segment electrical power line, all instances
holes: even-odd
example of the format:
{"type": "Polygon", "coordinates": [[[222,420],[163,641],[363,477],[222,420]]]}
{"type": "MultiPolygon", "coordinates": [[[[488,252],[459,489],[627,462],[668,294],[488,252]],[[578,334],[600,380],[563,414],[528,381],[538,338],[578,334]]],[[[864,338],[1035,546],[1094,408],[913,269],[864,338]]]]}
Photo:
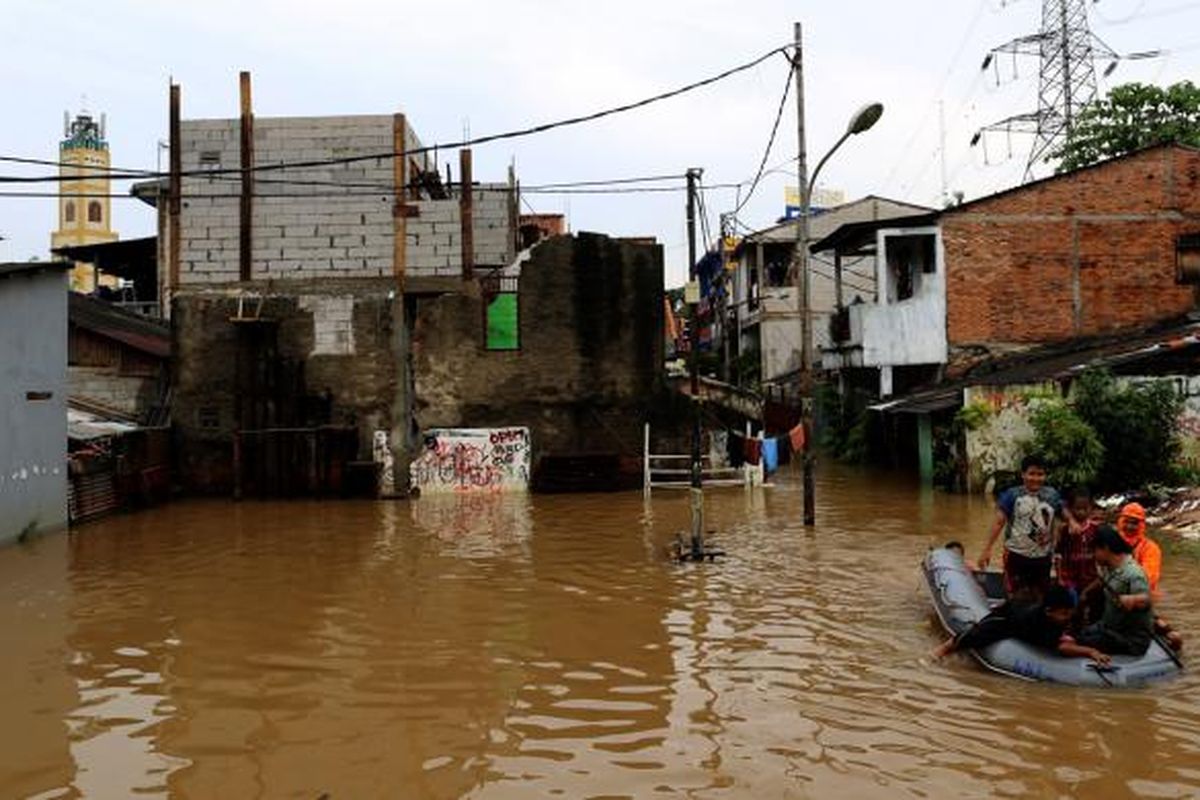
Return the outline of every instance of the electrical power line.
{"type": "MultiPolygon", "coordinates": [[[[650,187],[589,188],[573,189],[546,189],[535,187],[521,187],[520,194],[565,195],[589,195],[678,193],[686,191],[686,187],[656,186],[650,187]]],[[[394,188],[390,187],[376,191],[315,192],[291,192],[253,193],[254,197],[260,199],[285,198],[391,198],[397,194],[394,188]]],[[[0,191],[0,198],[127,199],[142,199],[134,194],[97,192],[62,194],[55,192],[28,192],[0,191]]],[[[181,199],[216,199],[225,200],[238,199],[244,196],[239,192],[220,193],[181,193],[181,199]]],[[[724,183],[704,187],[710,190],[733,190],[745,185],[738,183],[724,183]]],[[[475,187],[472,194],[499,193],[508,193],[508,188],[488,188],[475,187]]]]}
{"type": "MultiPolygon", "coordinates": [[[[780,53],[786,54],[791,45],[785,45],[771,50],[749,61],[714,75],[650,97],[588,114],[499,133],[464,139],[456,142],[432,144],[404,151],[404,155],[412,156],[442,150],[452,150],[523,137],[593,121],[634,110],[688,93],[716,83],[753,68],[780,53]]],[[[255,173],[351,164],[398,157],[402,154],[396,150],[371,154],[304,161],[257,165],[249,169],[255,173]]],[[[218,175],[242,175],[242,168],[219,168],[183,171],[181,177],[212,177],[218,175]]],[[[126,174],[121,179],[170,177],[169,173],[145,170],[137,176],[126,174]]],[[[9,156],[0,156],[0,162],[25,163],[30,160],[9,156]]],[[[46,182],[62,181],[62,176],[45,176],[46,182]]],[[[92,177],[112,174],[101,171],[92,177]]],[[[71,179],[80,180],[86,176],[75,175],[71,179]]]]}
{"type": "Polygon", "coordinates": [[[786,106],[786,102],[791,90],[795,68],[795,64],[790,64],[785,80],[785,85],[767,143],[755,175],[745,196],[741,198],[734,210],[732,215],[737,216],[753,196],[764,174],[766,164],[774,145],[782,117],[786,106]]]}

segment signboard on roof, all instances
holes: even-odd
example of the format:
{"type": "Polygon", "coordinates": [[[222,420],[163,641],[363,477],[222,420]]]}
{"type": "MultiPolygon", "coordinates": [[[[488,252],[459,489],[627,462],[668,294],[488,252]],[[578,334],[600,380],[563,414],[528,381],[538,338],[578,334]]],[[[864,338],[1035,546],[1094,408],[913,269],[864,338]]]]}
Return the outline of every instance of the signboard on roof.
{"type": "MultiPolygon", "coordinates": [[[[823,188],[819,187],[813,190],[811,204],[814,211],[823,210],[844,204],[847,200],[844,190],[823,188]]],[[[785,219],[793,219],[799,216],[801,204],[800,192],[797,186],[786,186],[785,191],[785,219]]]]}

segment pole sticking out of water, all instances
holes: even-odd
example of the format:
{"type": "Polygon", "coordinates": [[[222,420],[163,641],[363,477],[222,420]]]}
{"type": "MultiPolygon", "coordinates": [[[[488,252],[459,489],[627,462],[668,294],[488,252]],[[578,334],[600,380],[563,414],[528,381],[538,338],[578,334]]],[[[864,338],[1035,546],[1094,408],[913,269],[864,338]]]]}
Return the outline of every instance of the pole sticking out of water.
{"type": "MultiPolygon", "coordinates": [[[[704,551],[703,530],[703,491],[700,398],[698,356],[699,334],[699,292],[693,287],[690,309],[689,352],[690,360],[690,395],[693,406],[693,425],[691,447],[691,474],[690,489],[691,527],[690,550],[692,558],[698,560],[704,551]]],[[[689,270],[690,282],[698,281],[696,250],[696,222],[695,218],[697,182],[702,173],[701,169],[692,168],[687,171],[687,225],[689,270]]]]}
{"type": "MultiPolygon", "coordinates": [[[[697,286],[690,285],[688,292],[690,318],[689,337],[690,396],[692,403],[693,419],[691,449],[690,489],[691,528],[689,542],[678,542],[676,547],[677,557],[682,561],[697,561],[712,560],[723,553],[708,546],[704,539],[704,513],[701,406],[698,357],[699,343],[699,291],[697,286]]],[[[703,172],[697,167],[687,170],[687,219],[689,278],[692,285],[698,281],[695,234],[697,184],[703,172]]]]}

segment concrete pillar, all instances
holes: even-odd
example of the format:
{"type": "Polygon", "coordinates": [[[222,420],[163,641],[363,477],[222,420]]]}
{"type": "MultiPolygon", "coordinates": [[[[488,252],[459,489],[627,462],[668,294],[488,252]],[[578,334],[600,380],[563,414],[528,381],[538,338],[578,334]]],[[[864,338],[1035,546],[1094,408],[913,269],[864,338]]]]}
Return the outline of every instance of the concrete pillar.
{"type": "Polygon", "coordinates": [[[918,417],[918,441],[919,469],[922,485],[932,485],[934,474],[933,441],[931,413],[921,413],[918,417]]]}

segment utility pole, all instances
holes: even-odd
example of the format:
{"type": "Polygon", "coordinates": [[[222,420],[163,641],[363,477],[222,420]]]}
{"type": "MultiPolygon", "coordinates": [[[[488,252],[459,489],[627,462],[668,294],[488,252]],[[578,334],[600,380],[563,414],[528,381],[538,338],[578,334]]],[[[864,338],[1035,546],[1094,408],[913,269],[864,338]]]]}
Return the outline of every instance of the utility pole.
{"type": "Polygon", "coordinates": [[[812,371],[811,330],[811,302],[809,252],[809,219],[811,211],[811,188],[808,181],[803,70],[802,26],[798,21],[794,26],[795,51],[793,64],[797,105],[798,145],[798,182],[801,204],[797,239],[793,259],[795,265],[794,280],[797,288],[801,333],[801,422],[804,432],[804,441],[801,453],[803,484],[803,524],[812,527],[815,523],[815,489],[812,444],[812,408],[814,383],[812,371]]]}
{"type": "MultiPolygon", "coordinates": [[[[698,360],[699,338],[699,292],[696,286],[690,308],[689,342],[690,360],[690,394],[693,405],[693,428],[692,432],[690,490],[691,514],[691,558],[699,561],[704,555],[703,526],[703,500],[700,389],[698,360]]],[[[686,172],[687,186],[687,219],[689,283],[698,281],[696,254],[696,187],[703,170],[691,168],[686,172]]]]}

